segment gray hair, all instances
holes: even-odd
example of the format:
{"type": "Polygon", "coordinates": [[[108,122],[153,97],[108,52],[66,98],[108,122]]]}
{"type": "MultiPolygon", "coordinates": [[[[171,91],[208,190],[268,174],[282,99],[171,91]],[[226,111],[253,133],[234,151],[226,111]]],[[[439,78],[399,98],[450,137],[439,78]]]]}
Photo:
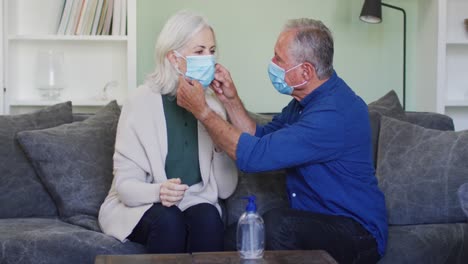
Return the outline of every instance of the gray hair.
{"type": "Polygon", "coordinates": [[[212,29],[205,18],[202,16],[186,10],[182,10],[171,16],[162,29],[155,44],[155,70],[147,77],[145,82],[155,91],[164,94],[175,95],[178,82],[178,74],[174,67],[168,59],[167,54],[173,50],[178,50],[184,47],[190,40],[194,36],[203,29],[208,28],[212,29]]]}
{"type": "Polygon", "coordinates": [[[321,80],[328,78],[333,74],[333,61],[334,47],[332,35],[330,31],[321,21],[305,18],[298,19],[293,19],[288,21],[285,26],[284,31],[294,30],[298,31],[290,46],[289,51],[292,58],[297,64],[304,62],[309,62],[315,66],[317,77],[321,80]]]}

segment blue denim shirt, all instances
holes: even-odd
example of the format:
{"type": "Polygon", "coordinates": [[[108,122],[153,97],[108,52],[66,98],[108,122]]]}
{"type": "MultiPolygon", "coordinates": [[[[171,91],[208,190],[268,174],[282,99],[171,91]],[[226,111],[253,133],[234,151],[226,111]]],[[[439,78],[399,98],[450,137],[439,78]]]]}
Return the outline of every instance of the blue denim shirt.
{"type": "Polygon", "coordinates": [[[338,215],[352,218],[363,225],[377,240],[379,254],[384,255],[387,239],[387,220],[384,196],[378,187],[372,160],[371,128],[366,104],[335,72],[327,81],[300,101],[294,99],[269,123],[264,126],[257,126],[255,137],[244,132],[240,137],[236,151],[238,168],[245,172],[256,172],[283,169],[287,171],[287,189],[291,208],[330,215],[338,215]]]}

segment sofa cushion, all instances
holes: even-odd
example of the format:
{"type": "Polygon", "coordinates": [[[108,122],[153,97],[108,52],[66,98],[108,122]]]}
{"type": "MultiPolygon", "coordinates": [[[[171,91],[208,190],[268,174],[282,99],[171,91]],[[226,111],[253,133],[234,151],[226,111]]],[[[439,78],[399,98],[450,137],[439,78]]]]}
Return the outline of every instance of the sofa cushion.
{"type": "Polygon", "coordinates": [[[409,123],[386,117],[382,117],[381,122],[378,156],[377,176],[380,188],[385,193],[389,224],[395,225],[441,223],[466,221],[456,194],[459,186],[468,181],[468,147],[468,131],[455,132],[451,131],[443,131],[428,129],[409,123]]]}
{"type": "Polygon", "coordinates": [[[468,223],[452,223],[448,224],[437,224],[419,225],[397,226],[389,226],[389,233],[387,246],[385,256],[377,263],[382,264],[407,263],[421,263],[428,264],[451,263],[465,263],[468,258],[468,243],[466,243],[468,236],[468,223]]]}
{"type": "Polygon", "coordinates": [[[0,219],[0,262],[6,264],[13,264],[20,263],[24,264],[43,263],[53,264],[74,263],[94,263],[95,255],[124,254],[142,254],[146,252],[144,246],[129,241],[122,243],[114,238],[101,233],[92,231],[76,226],[68,224],[57,219],[31,218],[19,218],[17,219],[0,219]]]}
{"type": "Polygon", "coordinates": [[[237,222],[242,213],[244,213],[248,201],[241,198],[252,195],[256,195],[257,212],[261,215],[274,208],[287,207],[288,203],[286,192],[285,171],[271,171],[273,172],[257,173],[247,173],[239,172],[239,181],[236,189],[233,195],[226,200],[226,208],[228,213],[227,218],[227,226],[237,222]]]}
{"type": "Polygon", "coordinates": [[[462,209],[467,217],[468,217],[468,182],[461,185],[458,190],[458,196],[462,209]]]}
{"type": "Polygon", "coordinates": [[[37,216],[52,216],[57,215],[57,210],[50,196],[44,188],[27,158],[15,140],[15,134],[20,131],[27,130],[48,128],[72,122],[72,107],[71,102],[67,102],[51,106],[29,114],[13,115],[0,115],[0,218],[28,217],[37,216]]]}
{"type": "Polygon", "coordinates": [[[407,119],[406,121],[426,128],[441,130],[446,131],[454,131],[454,126],[453,119],[449,116],[442,114],[430,112],[414,112],[408,111],[405,112],[407,119]]]}
{"type": "Polygon", "coordinates": [[[397,95],[395,91],[392,90],[379,99],[373,102],[368,105],[368,110],[377,112],[382,115],[394,118],[400,120],[406,121],[406,117],[404,109],[401,105],[397,95]]]}
{"type": "MultiPolygon", "coordinates": [[[[25,131],[18,133],[18,140],[32,161],[33,165],[56,203],[60,216],[69,222],[76,223],[77,220],[82,225],[87,222],[86,217],[97,217],[100,206],[107,194],[113,178],[112,172],[114,147],[117,123],[120,113],[120,108],[114,100],[94,115],[85,120],[48,129],[32,131],[25,131]]],[[[94,225],[88,228],[94,229],[94,225]]]]}

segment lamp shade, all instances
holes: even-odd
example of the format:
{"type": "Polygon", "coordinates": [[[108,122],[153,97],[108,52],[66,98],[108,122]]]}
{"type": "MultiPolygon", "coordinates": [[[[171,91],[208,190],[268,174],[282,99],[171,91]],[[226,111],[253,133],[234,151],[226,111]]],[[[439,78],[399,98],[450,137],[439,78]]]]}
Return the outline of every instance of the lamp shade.
{"type": "Polygon", "coordinates": [[[360,16],[360,19],[365,22],[374,24],[379,23],[382,21],[382,15],[381,0],[365,0],[360,16]]]}

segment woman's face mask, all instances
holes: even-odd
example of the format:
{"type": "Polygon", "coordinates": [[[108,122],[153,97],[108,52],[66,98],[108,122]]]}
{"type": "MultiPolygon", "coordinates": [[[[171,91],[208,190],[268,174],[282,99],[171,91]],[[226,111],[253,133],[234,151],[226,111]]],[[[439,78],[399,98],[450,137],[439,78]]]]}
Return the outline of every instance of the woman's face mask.
{"type": "Polygon", "coordinates": [[[298,85],[290,86],[286,83],[285,78],[286,73],[302,65],[302,63],[295,66],[285,71],[285,70],[274,63],[271,60],[268,69],[269,76],[271,81],[273,85],[277,91],[283,94],[291,95],[295,87],[298,87],[303,85],[307,83],[307,81],[304,82],[298,85]]]}
{"type": "Polygon", "coordinates": [[[185,59],[187,64],[186,69],[186,73],[184,74],[176,67],[178,73],[190,79],[198,80],[203,86],[206,89],[214,79],[215,69],[215,65],[216,63],[214,55],[187,56],[185,57],[177,51],[174,51],[177,57],[185,59]]]}

